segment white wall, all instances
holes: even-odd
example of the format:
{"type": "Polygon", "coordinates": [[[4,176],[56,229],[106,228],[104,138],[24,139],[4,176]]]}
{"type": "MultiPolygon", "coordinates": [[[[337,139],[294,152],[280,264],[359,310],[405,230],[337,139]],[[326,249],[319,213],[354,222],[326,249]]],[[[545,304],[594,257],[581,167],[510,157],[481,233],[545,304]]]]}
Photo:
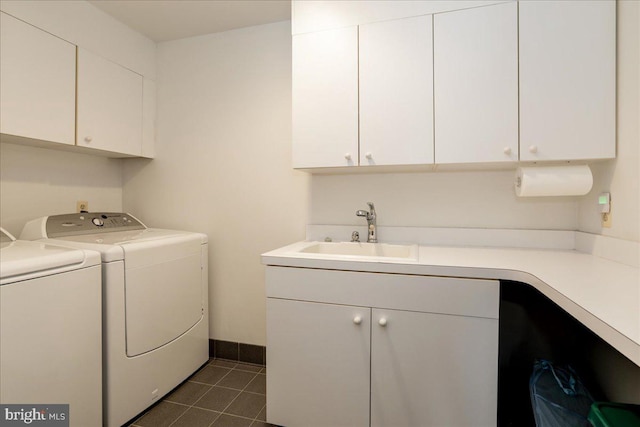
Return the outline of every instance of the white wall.
{"type": "Polygon", "coordinates": [[[575,229],[577,224],[578,201],[574,198],[517,198],[513,189],[515,171],[461,171],[457,172],[434,172],[394,174],[314,175],[312,179],[312,194],[309,218],[311,224],[331,224],[362,225],[364,220],[355,216],[356,209],[367,209],[366,201],[375,202],[379,225],[392,226],[448,227],[503,228],[516,229],[575,229]]]}
{"type": "MultiPolygon", "coordinates": [[[[617,17],[617,154],[616,160],[598,165],[594,169],[594,189],[583,201],[580,207],[580,229],[591,232],[633,241],[640,241],[640,3],[636,0],[618,0],[617,17]],[[610,191],[612,199],[612,225],[610,229],[600,228],[596,199],[600,191],[610,191]]],[[[640,404],[640,368],[604,344],[597,348],[592,356],[599,382],[610,400],[640,404]]]]}
{"type": "Polygon", "coordinates": [[[75,212],[77,200],[87,200],[91,211],[122,211],[122,160],[39,148],[2,143],[0,147],[0,219],[2,226],[17,237],[26,221],[43,216],[75,212]]]}
{"type": "Polygon", "coordinates": [[[291,45],[290,22],[283,22],[158,44],[158,73],[156,158],[151,161],[126,159],[124,170],[124,207],[150,226],[191,230],[207,233],[209,237],[210,338],[265,346],[265,316],[264,270],[259,257],[261,253],[304,238],[308,200],[308,175],[291,170],[291,45]]]}
{"type": "Polygon", "coordinates": [[[636,0],[618,1],[617,19],[617,156],[615,160],[592,165],[594,176],[594,187],[590,194],[582,199],[579,212],[579,230],[634,241],[640,241],[640,3],[636,0]],[[597,203],[598,194],[606,191],[610,192],[612,201],[612,228],[601,228],[599,210],[597,203]]]}

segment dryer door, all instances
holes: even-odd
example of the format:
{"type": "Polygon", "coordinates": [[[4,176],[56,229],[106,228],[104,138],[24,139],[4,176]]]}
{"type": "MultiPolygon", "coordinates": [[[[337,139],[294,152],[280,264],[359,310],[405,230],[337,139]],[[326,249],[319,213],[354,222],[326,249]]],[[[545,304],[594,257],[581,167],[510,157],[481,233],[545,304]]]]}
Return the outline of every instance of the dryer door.
{"type": "Polygon", "coordinates": [[[201,242],[199,237],[184,235],[165,239],[123,245],[125,256],[126,351],[129,357],[142,354],[163,346],[183,334],[203,318],[203,287],[201,269],[201,242]]]}

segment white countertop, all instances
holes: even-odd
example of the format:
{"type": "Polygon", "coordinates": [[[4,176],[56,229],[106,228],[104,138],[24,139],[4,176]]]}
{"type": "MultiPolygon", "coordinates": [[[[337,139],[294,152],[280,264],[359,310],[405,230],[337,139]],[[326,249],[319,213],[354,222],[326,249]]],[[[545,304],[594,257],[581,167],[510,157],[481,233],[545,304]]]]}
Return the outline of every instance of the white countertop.
{"type": "Polygon", "coordinates": [[[311,244],[311,242],[299,242],[261,255],[263,264],[282,266],[373,272],[508,280],[526,283],[537,289],[640,367],[640,268],[575,250],[565,249],[544,249],[432,246],[420,245],[418,261],[392,261],[370,260],[337,256],[299,253],[300,249],[311,244]]]}

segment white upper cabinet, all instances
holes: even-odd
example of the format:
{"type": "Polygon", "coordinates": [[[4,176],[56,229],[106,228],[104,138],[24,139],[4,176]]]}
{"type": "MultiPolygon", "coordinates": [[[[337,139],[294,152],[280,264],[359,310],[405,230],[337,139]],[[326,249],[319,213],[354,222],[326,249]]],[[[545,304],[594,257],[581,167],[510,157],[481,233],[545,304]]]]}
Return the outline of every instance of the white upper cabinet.
{"type": "Polygon", "coordinates": [[[298,168],[353,166],[358,164],[358,39],[357,26],[339,29],[293,36],[292,102],[293,114],[293,167],[298,168]]]}
{"type": "Polygon", "coordinates": [[[359,31],[360,136],[360,165],[393,165],[433,163],[433,60],[432,15],[361,25],[359,31]]]}
{"type": "Polygon", "coordinates": [[[0,13],[0,132],[5,135],[70,145],[75,144],[75,101],[76,49],[74,45],[4,13],[0,13]]]}
{"type": "Polygon", "coordinates": [[[341,1],[294,1],[293,72],[293,163],[295,168],[407,165],[539,162],[603,159],[615,158],[616,56],[616,4],[614,0],[522,1],[473,3],[450,1],[435,2],[341,1]],[[419,10],[432,12],[409,17],[403,16],[419,10]],[[332,29],[315,32],[304,32],[327,27],[332,29]]]}
{"type": "Polygon", "coordinates": [[[500,3],[511,0],[385,0],[369,1],[365,0],[292,0],[292,34],[298,34],[372,23],[433,14],[471,8],[500,3]]]}
{"type": "Polygon", "coordinates": [[[435,149],[435,162],[439,164],[454,163],[501,162],[518,160],[518,89],[517,2],[501,4],[434,15],[435,149]]]}
{"type": "Polygon", "coordinates": [[[535,161],[610,158],[615,157],[615,59],[616,28],[615,23],[616,1],[578,1],[519,1],[520,117],[520,160],[535,161]]]}
{"type": "Polygon", "coordinates": [[[77,145],[126,155],[137,156],[142,155],[143,80],[142,76],[86,50],[78,48],[77,115],[77,145]]]}
{"type": "Polygon", "coordinates": [[[145,78],[143,80],[143,111],[142,148],[141,152],[143,157],[152,158],[154,157],[155,136],[156,112],[156,83],[152,80],[145,78]]]}

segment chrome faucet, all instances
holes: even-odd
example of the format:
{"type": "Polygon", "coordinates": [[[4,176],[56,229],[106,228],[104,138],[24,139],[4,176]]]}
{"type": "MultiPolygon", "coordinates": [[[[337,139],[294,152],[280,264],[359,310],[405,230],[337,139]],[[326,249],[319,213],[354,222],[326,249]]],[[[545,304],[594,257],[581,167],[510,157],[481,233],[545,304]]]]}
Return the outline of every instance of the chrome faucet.
{"type": "Polygon", "coordinates": [[[357,210],[356,215],[361,217],[365,217],[367,221],[368,225],[368,233],[367,242],[372,243],[377,243],[376,215],[374,204],[371,202],[367,202],[370,209],[369,211],[363,210],[357,210]]]}

